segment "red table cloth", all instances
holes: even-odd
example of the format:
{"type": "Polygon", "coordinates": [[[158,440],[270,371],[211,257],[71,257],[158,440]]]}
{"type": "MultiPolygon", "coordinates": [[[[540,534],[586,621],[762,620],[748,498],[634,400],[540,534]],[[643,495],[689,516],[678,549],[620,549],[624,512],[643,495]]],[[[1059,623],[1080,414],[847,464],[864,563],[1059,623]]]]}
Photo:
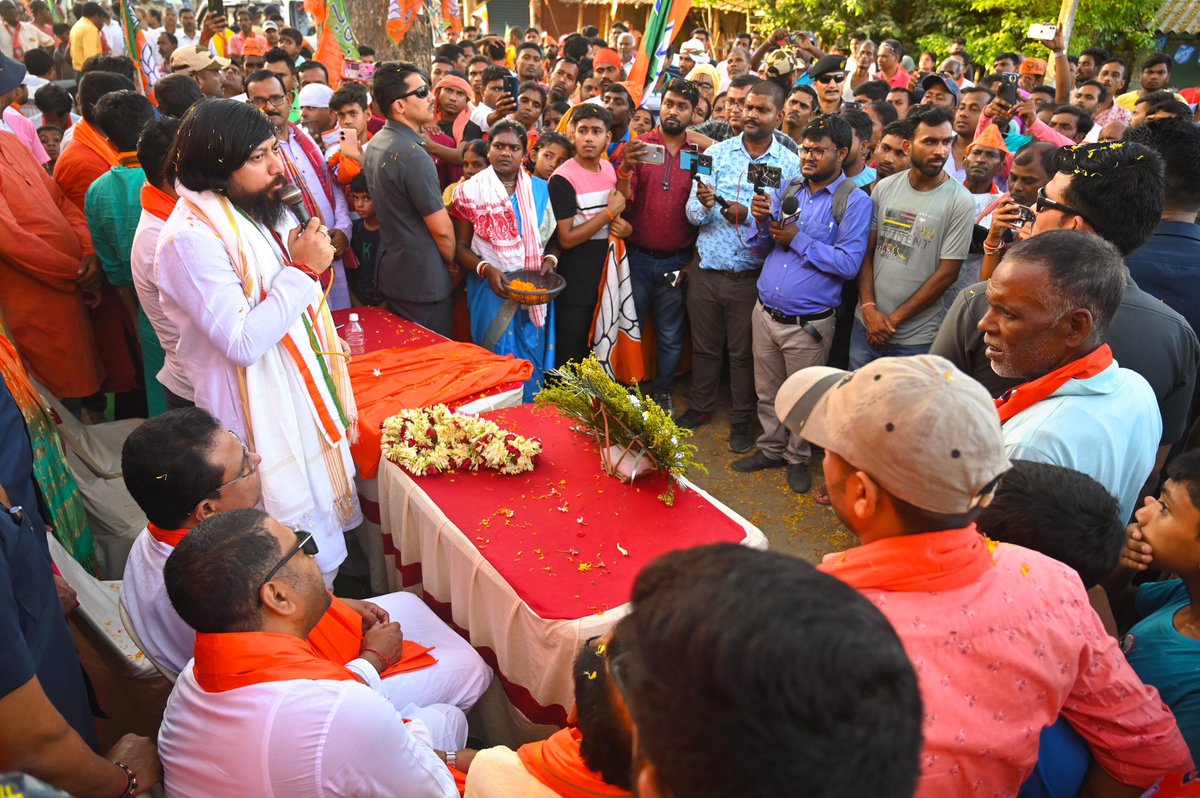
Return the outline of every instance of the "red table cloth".
{"type": "Polygon", "coordinates": [[[543,450],[532,472],[508,477],[489,470],[413,478],[534,612],[543,619],[574,619],[624,605],[629,599],[634,578],[644,565],[666,552],[716,542],[741,543],[747,535],[743,527],[695,491],[677,492],[673,508],[657,500],[666,485],[663,475],[655,473],[628,485],[602,473],[595,439],[572,429],[572,422],[553,409],[524,405],[483,414],[507,430],[542,440],[543,450]]]}

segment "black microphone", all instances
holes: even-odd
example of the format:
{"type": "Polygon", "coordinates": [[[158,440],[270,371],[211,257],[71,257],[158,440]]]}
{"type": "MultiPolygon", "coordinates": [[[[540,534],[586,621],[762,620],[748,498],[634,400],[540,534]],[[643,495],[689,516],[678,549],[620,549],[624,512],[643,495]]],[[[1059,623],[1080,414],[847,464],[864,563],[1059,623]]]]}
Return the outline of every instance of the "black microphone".
{"type": "Polygon", "coordinates": [[[786,227],[795,222],[799,215],[799,209],[800,205],[798,197],[793,194],[784,198],[781,204],[780,211],[781,217],[780,222],[781,226],[786,227]]]}
{"type": "Polygon", "coordinates": [[[280,198],[290,209],[297,218],[302,228],[306,226],[312,217],[304,203],[303,191],[293,183],[287,183],[281,191],[280,198]]]}

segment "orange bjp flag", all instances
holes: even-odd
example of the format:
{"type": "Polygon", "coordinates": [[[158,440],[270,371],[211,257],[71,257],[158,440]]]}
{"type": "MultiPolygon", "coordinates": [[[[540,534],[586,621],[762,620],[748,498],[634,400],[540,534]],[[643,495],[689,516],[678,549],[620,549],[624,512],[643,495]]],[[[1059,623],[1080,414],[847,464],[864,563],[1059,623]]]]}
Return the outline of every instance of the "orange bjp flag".
{"type": "Polygon", "coordinates": [[[417,15],[421,10],[421,0],[389,0],[388,15],[386,25],[386,30],[389,37],[396,45],[400,44],[415,21],[417,15]]]}

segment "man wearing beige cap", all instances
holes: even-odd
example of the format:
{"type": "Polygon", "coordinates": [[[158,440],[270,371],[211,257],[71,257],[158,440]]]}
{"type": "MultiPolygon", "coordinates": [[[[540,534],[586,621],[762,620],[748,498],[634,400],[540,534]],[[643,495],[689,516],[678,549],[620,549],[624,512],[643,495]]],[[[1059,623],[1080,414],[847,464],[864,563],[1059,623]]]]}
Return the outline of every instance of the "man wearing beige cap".
{"type": "Polygon", "coordinates": [[[224,94],[222,70],[230,65],[231,60],[213,54],[207,47],[193,45],[177,48],[171,56],[170,67],[172,72],[191,76],[199,85],[203,94],[207,97],[222,98],[224,94]]]}
{"type": "Polygon", "coordinates": [[[790,377],[777,394],[776,411],[794,433],[827,450],[823,466],[832,507],[862,545],[826,556],[819,568],[859,589],[890,619],[917,671],[925,709],[923,770],[917,797],[972,795],[981,784],[989,795],[1016,795],[1038,761],[1039,733],[1063,716],[1090,747],[1094,758],[1080,794],[1138,794],[1127,790],[1147,787],[1163,772],[1191,770],[1192,759],[1174,718],[1154,689],[1140,682],[1090,606],[1080,578],[1069,567],[1029,549],[986,540],[973,524],[1010,465],[993,401],[984,388],[940,356],[920,355],[876,360],[851,373],[825,367],[806,368],[790,377]]]}

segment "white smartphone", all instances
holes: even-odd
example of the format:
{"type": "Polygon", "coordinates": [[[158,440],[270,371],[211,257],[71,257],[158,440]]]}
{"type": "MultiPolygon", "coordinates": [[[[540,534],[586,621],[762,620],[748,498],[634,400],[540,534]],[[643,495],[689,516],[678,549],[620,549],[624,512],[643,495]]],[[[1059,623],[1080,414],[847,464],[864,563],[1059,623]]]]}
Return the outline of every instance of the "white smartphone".
{"type": "Polygon", "coordinates": [[[1027,34],[1028,39],[1042,41],[1049,41],[1053,40],[1057,32],[1057,25],[1049,24],[1039,24],[1035,23],[1030,25],[1027,34]]]}
{"type": "Polygon", "coordinates": [[[641,163],[661,165],[665,164],[665,147],[662,145],[650,144],[646,144],[643,155],[640,159],[641,163]]]}

